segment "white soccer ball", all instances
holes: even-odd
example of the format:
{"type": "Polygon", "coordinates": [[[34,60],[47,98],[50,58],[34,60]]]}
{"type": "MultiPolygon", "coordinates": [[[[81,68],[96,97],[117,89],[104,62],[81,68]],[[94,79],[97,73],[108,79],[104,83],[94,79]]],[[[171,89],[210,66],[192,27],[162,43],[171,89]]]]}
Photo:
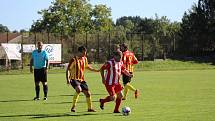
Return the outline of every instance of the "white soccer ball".
{"type": "Polygon", "coordinates": [[[122,113],[124,116],[128,116],[131,112],[131,111],[130,107],[126,107],[128,106],[122,108],[122,113]]]}

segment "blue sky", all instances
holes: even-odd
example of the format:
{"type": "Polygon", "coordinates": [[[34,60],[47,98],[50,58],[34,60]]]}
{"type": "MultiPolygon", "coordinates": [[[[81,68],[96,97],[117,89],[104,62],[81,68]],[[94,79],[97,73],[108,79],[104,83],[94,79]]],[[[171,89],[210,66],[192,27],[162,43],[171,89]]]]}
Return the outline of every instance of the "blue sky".
{"type": "MultiPolygon", "coordinates": [[[[191,8],[193,4],[198,2],[198,0],[90,0],[90,3],[94,5],[97,4],[105,4],[112,9],[112,17],[114,21],[118,18],[124,16],[137,16],[150,18],[154,17],[156,12],[159,16],[165,16],[172,21],[180,21],[183,16],[184,12],[191,8]]],[[[48,8],[53,0],[1,0],[0,15],[0,24],[2,24],[8,27],[11,31],[16,30],[24,29],[28,29],[31,27],[32,23],[41,17],[37,12],[42,9],[48,8]]]]}

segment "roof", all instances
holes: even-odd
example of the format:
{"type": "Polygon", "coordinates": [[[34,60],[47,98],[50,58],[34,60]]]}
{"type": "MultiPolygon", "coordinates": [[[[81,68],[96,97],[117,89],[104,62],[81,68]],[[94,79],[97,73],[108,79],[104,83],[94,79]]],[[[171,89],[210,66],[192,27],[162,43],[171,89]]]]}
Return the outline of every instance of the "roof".
{"type": "MultiPolygon", "coordinates": [[[[16,38],[22,34],[19,33],[8,33],[8,41],[13,40],[15,38],[16,38]]],[[[7,43],[7,33],[0,33],[0,43],[7,43]]]]}

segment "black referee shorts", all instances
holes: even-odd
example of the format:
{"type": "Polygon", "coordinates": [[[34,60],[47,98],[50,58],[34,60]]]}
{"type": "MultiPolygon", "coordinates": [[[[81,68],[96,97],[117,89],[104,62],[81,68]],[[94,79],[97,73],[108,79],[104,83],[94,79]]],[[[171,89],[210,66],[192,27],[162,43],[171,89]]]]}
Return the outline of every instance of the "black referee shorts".
{"type": "Polygon", "coordinates": [[[41,82],[39,81],[43,82],[47,82],[47,73],[45,68],[40,68],[42,69],[34,69],[34,78],[35,82],[41,82]]]}

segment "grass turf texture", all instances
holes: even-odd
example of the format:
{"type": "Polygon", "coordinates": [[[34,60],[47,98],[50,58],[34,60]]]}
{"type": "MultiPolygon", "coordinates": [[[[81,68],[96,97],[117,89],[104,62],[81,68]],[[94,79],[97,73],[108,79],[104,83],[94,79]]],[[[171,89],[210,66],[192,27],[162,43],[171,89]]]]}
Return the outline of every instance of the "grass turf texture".
{"type": "MultiPolygon", "coordinates": [[[[178,70],[200,70],[211,69],[215,69],[215,68],[214,64],[210,62],[206,63],[200,63],[193,61],[183,61],[167,59],[168,60],[162,61],[164,60],[146,61],[141,61],[136,65],[135,66],[135,70],[140,71],[161,71],[178,70]]],[[[26,66],[25,65],[23,70],[16,70],[2,71],[4,70],[0,68],[0,75],[8,75],[20,74],[24,74],[29,73],[29,67],[26,66]]],[[[65,69],[61,69],[60,67],[51,67],[51,71],[50,69],[49,73],[65,73],[65,69]]],[[[96,68],[99,68],[103,65],[101,64],[93,64],[92,66],[96,68]]]]}
{"type": "MultiPolygon", "coordinates": [[[[121,108],[124,106],[128,106],[131,108],[132,112],[130,116],[122,116],[122,114],[113,114],[114,102],[106,103],[104,111],[100,110],[98,99],[107,95],[107,94],[103,85],[102,85],[99,73],[86,73],[85,77],[91,90],[92,94],[93,105],[97,112],[93,113],[88,113],[85,98],[82,94],[79,98],[77,106],[76,113],[69,112],[74,92],[73,88],[66,85],[65,77],[65,73],[51,73],[48,75],[49,91],[49,96],[48,101],[33,101],[34,91],[33,74],[12,75],[0,75],[0,120],[5,121],[12,121],[35,120],[47,121],[51,120],[56,121],[64,121],[68,120],[83,121],[111,121],[109,120],[137,121],[211,121],[215,119],[215,104],[214,106],[215,98],[215,82],[214,69],[208,70],[188,70],[166,71],[140,71],[136,72],[132,84],[139,89],[141,94],[138,99],[134,99],[134,94],[130,91],[127,100],[122,102],[121,108]]],[[[42,86],[40,96],[43,97],[42,86]]]]}

